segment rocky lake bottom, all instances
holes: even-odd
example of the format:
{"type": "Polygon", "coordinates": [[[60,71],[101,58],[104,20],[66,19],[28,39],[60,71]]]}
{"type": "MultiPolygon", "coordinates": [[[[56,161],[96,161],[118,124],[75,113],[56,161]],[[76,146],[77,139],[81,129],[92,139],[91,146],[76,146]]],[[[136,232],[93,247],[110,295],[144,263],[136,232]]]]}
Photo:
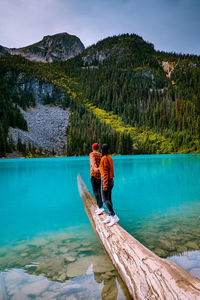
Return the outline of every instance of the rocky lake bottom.
{"type": "MultiPolygon", "coordinates": [[[[40,234],[31,239],[22,241],[16,241],[9,245],[0,247],[0,300],[8,299],[12,300],[23,299],[66,299],[73,300],[98,299],[117,300],[131,299],[126,288],[117,273],[111,262],[97,238],[91,229],[76,226],[76,227],[57,233],[40,234]]],[[[141,228],[136,234],[140,234],[145,245],[159,255],[174,262],[198,278],[200,278],[200,253],[199,237],[199,227],[194,228],[193,234],[186,230],[184,237],[183,230],[180,236],[180,225],[172,226],[169,230],[169,224],[163,221],[168,229],[165,233],[163,232],[159,235],[157,230],[152,228],[153,222],[149,223],[149,229],[146,228],[144,233],[141,228]],[[189,233],[192,240],[188,241],[189,233]]]]}
{"type": "Polygon", "coordinates": [[[174,215],[173,213],[170,217],[170,213],[166,216],[163,214],[159,216],[151,216],[143,219],[132,224],[127,221],[125,228],[137,239],[143,244],[159,256],[164,258],[171,257],[175,255],[189,251],[200,250],[200,219],[199,215],[200,209],[200,203],[197,202],[196,204],[189,208],[188,206],[185,207],[183,206],[180,214],[174,215]]]}
{"type": "Polygon", "coordinates": [[[40,235],[31,240],[18,242],[11,245],[0,248],[0,299],[59,299],[68,299],[72,300],[81,299],[131,299],[126,288],[114,268],[109,258],[108,258],[99,242],[92,232],[90,235],[78,234],[73,235],[63,232],[58,234],[40,235]]]}

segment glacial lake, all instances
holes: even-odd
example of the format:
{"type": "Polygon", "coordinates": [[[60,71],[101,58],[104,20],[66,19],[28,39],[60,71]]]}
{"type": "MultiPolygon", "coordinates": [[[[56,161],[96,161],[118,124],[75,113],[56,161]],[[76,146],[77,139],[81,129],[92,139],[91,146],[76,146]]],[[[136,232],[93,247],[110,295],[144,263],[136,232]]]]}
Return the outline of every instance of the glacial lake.
{"type": "MultiPolygon", "coordinates": [[[[12,159],[0,160],[0,299],[67,299],[72,300],[81,299],[106,299],[111,300],[130,299],[127,290],[104,251],[93,230],[84,209],[77,187],[77,175],[80,174],[91,192],[89,161],[89,157],[74,158],[12,159]]],[[[159,256],[173,261],[200,279],[200,154],[189,154],[187,155],[165,155],[113,156],[115,176],[112,196],[115,211],[120,219],[120,225],[142,243],[159,256]]]]}

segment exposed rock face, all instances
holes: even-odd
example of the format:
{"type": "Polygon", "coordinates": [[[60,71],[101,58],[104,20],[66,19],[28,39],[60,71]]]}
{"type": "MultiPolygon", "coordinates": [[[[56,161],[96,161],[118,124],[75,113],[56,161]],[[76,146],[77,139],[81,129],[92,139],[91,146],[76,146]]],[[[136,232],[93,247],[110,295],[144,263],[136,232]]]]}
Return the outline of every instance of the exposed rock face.
{"type": "MultiPolygon", "coordinates": [[[[68,126],[69,118],[69,112],[58,107],[54,106],[46,106],[42,105],[44,100],[48,95],[49,99],[59,100],[60,104],[65,99],[65,95],[56,88],[53,83],[45,82],[29,75],[25,75],[21,73],[18,76],[16,80],[16,85],[19,90],[26,91],[32,93],[36,104],[36,108],[30,108],[25,111],[20,108],[22,114],[26,120],[28,127],[28,131],[24,131],[17,128],[9,128],[9,134],[12,138],[15,144],[17,144],[18,137],[20,137],[23,144],[25,142],[27,146],[29,142],[38,149],[41,147],[45,152],[50,153],[54,152],[57,155],[66,155],[67,144],[66,127],[68,126]]],[[[11,74],[9,72],[6,74],[7,80],[11,74]]]]}
{"type": "Polygon", "coordinates": [[[175,67],[175,63],[171,62],[172,63],[165,61],[167,62],[163,61],[162,64],[162,66],[164,70],[167,74],[166,76],[169,78],[170,78],[171,74],[173,71],[175,67]]]}
{"type": "Polygon", "coordinates": [[[42,103],[44,97],[48,95],[49,96],[51,97],[56,93],[54,85],[51,83],[41,82],[39,79],[28,76],[22,76],[24,75],[18,77],[17,84],[18,88],[23,91],[25,90],[32,91],[35,99],[35,101],[38,105],[38,103],[42,103]]]}
{"type": "Polygon", "coordinates": [[[82,58],[84,65],[90,64],[89,65],[94,63],[95,62],[102,62],[106,59],[110,57],[109,56],[112,54],[110,52],[102,51],[104,50],[99,51],[95,51],[95,50],[91,48],[86,55],[85,54],[82,58]]]}
{"type": "Polygon", "coordinates": [[[100,50],[96,49],[95,47],[91,47],[91,48],[86,49],[82,55],[82,59],[84,66],[86,66],[91,65],[95,68],[95,66],[93,66],[94,65],[101,63],[106,60],[113,56],[118,56],[118,62],[123,57],[124,53],[124,49],[119,49],[116,47],[111,48],[107,48],[100,50]]]}
{"type": "Polygon", "coordinates": [[[58,107],[52,107],[39,105],[35,108],[29,108],[27,111],[21,110],[22,113],[27,122],[28,127],[28,131],[24,131],[20,129],[14,128],[10,128],[9,133],[12,137],[15,144],[17,144],[18,135],[21,139],[23,143],[24,142],[28,145],[29,142],[37,148],[42,147],[42,149],[48,152],[54,151],[56,155],[61,155],[65,154],[67,143],[67,139],[65,130],[68,125],[69,117],[69,112],[58,107]]]}
{"type": "MultiPolygon", "coordinates": [[[[1,48],[5,49],[9,53],[12,55],[20,55],[24,57],[29,60],[33,61],[48,62],[65,61],[81,53],[85,48],[83,44],[78,37],[64,33],[54,35],[50,36],[46,36],[39,42],[29,46],[21,48],[16,49],[14,48],[10,49],[2,47],[0,48],[0,55],[1,57],[1,48]]],[[[4,55],[7,53],[3,54],[4,55]]]]}

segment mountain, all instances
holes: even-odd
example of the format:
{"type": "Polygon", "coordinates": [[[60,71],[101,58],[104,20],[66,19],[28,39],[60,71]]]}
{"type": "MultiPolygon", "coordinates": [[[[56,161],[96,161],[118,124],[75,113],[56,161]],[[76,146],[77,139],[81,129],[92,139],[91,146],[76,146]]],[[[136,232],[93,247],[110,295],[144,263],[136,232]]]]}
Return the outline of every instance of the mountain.
{"type": "MultiPolygon", "coordinates": [[[[117,36],[109,37],[86,49],[78,56],[66,62],[61,66],[65,73],[79,80],[81,91],[85,98],[92,107],[90,109],[100,120],[104,115],[104,120],[114,128],[124,134],[130,133],[132,141],[133,147],[132,151],[136,153],[175,153],[200,152],[200,56],[183,54],[169,53],[156,51],[151,43],[145,41],[137,35],[133,34],[125,34],[117,36]]],[[[123,148],[123,138],[118,147],[118,152],[126,154],[127,150],[123,148]]],[[[77,123],[77,131],[80,129],[77,123]]],[[[131,154],[131,148],[127,151],[131,154]]]]}
{"type": "Polygon", "coordinates": [[[85,48],[83,44],[78,37],[65,33],[56,34],[51,36],[46,36],[40,41],[32,45],[25,47],[16,49],[14,48],[7,48],[0,46],[0,56],[8,54],[15,55],[20,55],[31,61],[42,62],[52,62],[65,61],[81,53],[85,48]]]}
{"type": "MultiPolygon", "coordinates": [[[[97,64],[102,62],[110,58],[114,63],[114,59],[117,64],[126,57],[126,58],[130,57],[135,57],[140,56],[140,59],[145,58],[145,56],[152,55],[154,54],[154,45],[143,40],[140,36],[134,34],[128,35],[130,34],[125,34],[117,36],[109,37],[99,42],[95,45],[90,46],[83,52],[81,56],[84,63],[84,65],[97,64]]],[[[133,64],[133,62],[130,63],[133,64]]]]}
{"type": "Polygon", "coordinates": [[[9,55],[9,49],[0,45],[0,57],[7,55],[9,55]]]}
{"type": "Polygon", "coordinates": [[[200,56],[183,54],[169,53],[156,51],[151,43],[144,41],[140,36],[133,34],[125,34],[117,36],[109,37],[84,50],[72,58],[65,61],[58,61],[47,64],[34,63],[20,56],[10,55],[0,57],[0,80],[1,84],[0,103],[3,107],[0,113],[3,120],[0,124],[0,154],[4,155],[13,147],[12,142],[7,140],[9,126],[18,127],[23,130],[27,126],[17,109],[20,105],[24,109],[36,102],[58,105],[70,112],[69,124],[66,130],[67,138],[67,155],[87,155],[92,143],[97,140],[100,144],[106,141],[110,144],[112,153],[121,154],[128,154],[191,153],[200,152],[200,56]]]}

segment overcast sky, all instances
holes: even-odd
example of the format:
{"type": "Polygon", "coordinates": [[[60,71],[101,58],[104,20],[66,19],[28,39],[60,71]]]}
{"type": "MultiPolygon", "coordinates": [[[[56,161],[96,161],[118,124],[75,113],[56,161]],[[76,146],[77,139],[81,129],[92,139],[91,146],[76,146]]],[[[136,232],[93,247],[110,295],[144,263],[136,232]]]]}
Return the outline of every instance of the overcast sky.
{"type": "Polygon", "coordinates": [[[143,37],[143,39],[153,43],[156,49],[175,52],[200,54],[200,0],[0,0],[0,45],[8,47],[21,47],[29,45],[40,40],[46,35],[50,35],[62,32],[66,32],[78,36],[86,47],[106,37],[123,33],[134,33],[143,37]]]}

